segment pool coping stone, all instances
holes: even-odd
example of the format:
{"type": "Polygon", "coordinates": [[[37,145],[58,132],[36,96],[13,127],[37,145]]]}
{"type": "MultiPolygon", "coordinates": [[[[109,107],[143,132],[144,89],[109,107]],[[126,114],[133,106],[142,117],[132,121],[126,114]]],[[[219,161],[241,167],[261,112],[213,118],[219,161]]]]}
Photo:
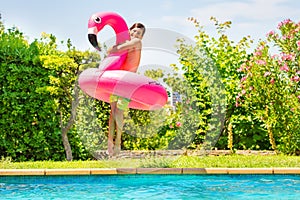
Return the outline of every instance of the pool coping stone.
{"type": "Polygon", "coordinates": [[[275,167],[273,168],[89,168],[67,169],[0,169],[0,176],[16,176],[20,175],[24,176],[29,175],[43,175],[47,176],[56,175],[111,175],[134,174],[254,174],[296,174],[300,175],[300,168],[279,168],[275,167]]]}

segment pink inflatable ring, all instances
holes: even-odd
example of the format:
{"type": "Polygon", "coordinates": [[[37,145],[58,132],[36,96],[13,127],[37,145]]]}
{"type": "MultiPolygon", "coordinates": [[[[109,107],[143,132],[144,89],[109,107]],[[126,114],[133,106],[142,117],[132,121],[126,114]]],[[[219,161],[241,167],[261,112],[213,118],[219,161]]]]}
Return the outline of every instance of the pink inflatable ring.
{"type": "MultiPolygon", "coordinates": [[[[162,108],[166,103],[168,99],[167,93],[164,87],[156,81],[145,76],[128,71],[120,70],[127,56],[127,52],[109,54],[100,64],[99,68],[90,68],[85,70],[80,74],[78,79],[80,88],[88,95],[95,98],[106,102],[110,102],[110,96],[114,95],[130,99],[129,108],[144,110],[154,110],[162,108]]],[[[100,51],[97,40],[97,33],[102,30],[104,26],[108,25],[112,27],[116,34],[116,44],[120,44],[130,39],[127,25],[124,19],[118,14],[111,12],[101,12],[93,15],[90,17],[88,25],[88,36],[91,43],[96,49],[100,51]]]]}

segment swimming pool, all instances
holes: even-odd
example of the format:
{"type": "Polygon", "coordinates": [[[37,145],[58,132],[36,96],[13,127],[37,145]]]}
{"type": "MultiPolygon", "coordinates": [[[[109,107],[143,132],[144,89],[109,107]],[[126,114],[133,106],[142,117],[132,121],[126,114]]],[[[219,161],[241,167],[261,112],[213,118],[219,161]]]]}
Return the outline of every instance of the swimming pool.
{"type": "Polygon", "coordinates": [[[153,199],[245,199],[300,199],[300,175],[153,175],[138,174],[134,175],[79,175],[75,176],[71,175],[67,176],[0,176],[0,199],[142,199],[146,200],[153,199]]]}

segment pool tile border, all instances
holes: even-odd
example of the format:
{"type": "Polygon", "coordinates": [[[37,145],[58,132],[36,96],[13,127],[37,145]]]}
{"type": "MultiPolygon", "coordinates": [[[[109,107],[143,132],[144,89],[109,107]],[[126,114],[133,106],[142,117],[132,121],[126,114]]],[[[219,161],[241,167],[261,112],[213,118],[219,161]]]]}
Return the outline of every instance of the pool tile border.
{"type": "Polygon", "coordinates": [[[56,175],[111,175],[134,174],[296,174],[300,175],[300,168],[80,168],[76,169],[0,169],[0,176],[34,175],[43,175],[47,176],[56,175]]]}
{"type": "Polygon", "coordinates": [[[73,174],[80,175],[90,175],[91,171],[89,168],[83,168],[81,169],[45,169],[45,175],[75,175],[73,174]]]}
{"type": "Polygon", "coordinates": [[[251,169],[245,168],[231,168],[228,170],[228,174],[273,174],[273,168],[255,168],[251,169]]]}
{"type": "Polygon", "coordinates": [[[181,168],[137,168],[137,174],[181,174],[183,173],[183,169],[181,168]]]}
{"type": "Polygon", "coordinates": [[[183,174],[228,174],[228,168],[183,168],[183,174]]]}
{"type": "Polygon", "coordinates": [[[0,169],[0,176],[4,176],[13,175],[11,176],[18,175],[45,175],[45,169],[0,169]]]}
{"type": "Polygon", "coordinates": [[[300,168],[273,168],[273,173],[276,174],[300,174],[300,168]]]}
{"type": "Polygon", "coordinates": [[[118,174],[118,172],[116,168],[91,168],[90,170],[90,174],[93,175],[111,175],[118,174]]]}

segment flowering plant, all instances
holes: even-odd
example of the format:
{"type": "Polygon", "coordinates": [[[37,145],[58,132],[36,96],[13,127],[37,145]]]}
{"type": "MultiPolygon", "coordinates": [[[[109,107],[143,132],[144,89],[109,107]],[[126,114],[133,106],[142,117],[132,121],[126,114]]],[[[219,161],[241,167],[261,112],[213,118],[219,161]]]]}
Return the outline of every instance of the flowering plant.
{"type": "Polygon", "coordinates": [[[300,60],[299,56],[300,44],[300,23],[296,23],[289,19],[279,22],[278,28],[278,32],[274,31],[270,31],[267,35],[267,41],[261,41],[250,58],[243,64],[239,70],[243,72],[245,76],[241,79],[240,92],[236,99],[236,106],[243,105],[254,112],[257,118],[263,121],[268,132],[270,141],[273,149],[277,149],[283,152],[291,154],[297,152],[300,148],[300,143],[299,139],[300,135],[299,128],[300,118],[299,120],[300,106],[299,102],[300,98],[300,60]],[[276,47],[276,53],[272,52],[271,43],[276,47]]]}

